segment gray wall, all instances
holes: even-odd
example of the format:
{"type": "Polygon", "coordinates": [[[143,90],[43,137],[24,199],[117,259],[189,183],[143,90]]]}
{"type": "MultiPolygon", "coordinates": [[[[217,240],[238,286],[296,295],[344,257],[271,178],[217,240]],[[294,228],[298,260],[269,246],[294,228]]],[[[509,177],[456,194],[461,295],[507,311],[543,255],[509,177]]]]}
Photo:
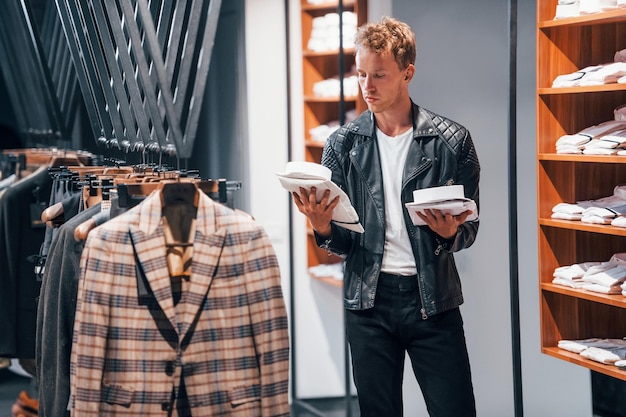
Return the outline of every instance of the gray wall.
{"type": "MultiPolygon", "coordinates": [[[[417,103],[449,117],[465,125],[471,131],[482,167],[480,205],[481,224],[478,239],[473,247],[458,254],[457,259],[461,274],[466,302],[462,307],[477,399],[478,416],[497,417],[514,415],[509,269],[508,144],[508,111],[509,49],[508,30],[509,2],[500,0],[451,0],[440,2],[421,0],[394,0],[392,14],[406,21],[415,29],[418,44],[417,75],[412,84],[411,93],[417,103]]],[[[589,372],[579,367],[542,355],[539,351],[539,330],[537,262],[535,151],[535,1],[519,1],[519,23],[518,146],[518,173],[519,287],[520,295],[522,371],[524,415],[541,417],[549,415],[591,416],[589,372]]],[[[414,407],[421,409],[418,400],[414,407]]]]}

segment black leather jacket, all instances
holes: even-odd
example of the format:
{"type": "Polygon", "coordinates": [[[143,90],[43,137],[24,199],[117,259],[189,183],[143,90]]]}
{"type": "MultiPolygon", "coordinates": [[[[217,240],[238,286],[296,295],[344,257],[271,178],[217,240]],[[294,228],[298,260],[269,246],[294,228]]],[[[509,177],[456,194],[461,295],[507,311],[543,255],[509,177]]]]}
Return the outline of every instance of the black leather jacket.
{"type": "MultiPolygon", "coordinates": [[[[326,240],[316,235],[318,245],[331,252],[345,257],[344,286],[344,304],[347,309],[358,310],[370,308],[374,305],[377,283],[381,267],[385,237],[385,213],[381,167],[372,112],[366,111],[355,120],[338,129],[327,141],[322,156],[322,164],[332,170],[332,180],[346,192],[357,212],[366,232],[360,234],[349,231],[332,223],[332,236],[326,240]]],[[[404,168],[401,193],[402,205],[413,200],[412,190],[442,185],[463,184],[466,197],[473,199],[478,207],[480,166],[469,131],[453,121],[413,104],[414,136],[404,168]]],[[[449,240],[443,239],[426,226],[413,226],[406,208],[404,216],[416,262],[423,318],[457,307],[463,302],[460,280],[452,253],[472,245],[477,235],[478,221],[464,223],[459,227],[455,237],[449,240]]]]}

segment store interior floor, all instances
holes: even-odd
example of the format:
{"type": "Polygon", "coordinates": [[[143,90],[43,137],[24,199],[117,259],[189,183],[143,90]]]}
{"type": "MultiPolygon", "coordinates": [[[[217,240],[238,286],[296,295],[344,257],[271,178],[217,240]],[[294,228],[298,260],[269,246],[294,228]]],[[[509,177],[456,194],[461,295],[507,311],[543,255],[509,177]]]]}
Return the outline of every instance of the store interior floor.
{"type": "MultiPolygon", "coordinates": [[[[0,370],[0,417],[12,417],[11,408],[21,391],[25,391],[31,396],[36,397],[36,393],[37,387],[32,378],[25,377],[6,368],[0,370]]],[[[345,417],[345,400],[341,399],[323,399],[321,400],[312,400],[305,402],[314,408],[317,412],[311,411],[307,411],[305,407],[297,406],[292,407],[292,417],[316,417],[321,415],[327,417],[345,417]]],[[[357,410],[358,406],[354,403],[352,417],[358,417],[359,414],[357,410]]]]}
{"type": "Polygon", "coordinates": [[[36,396],[36,385],[33,379],[31,378],[20,375],[6,368],[4,369],[0,369],[0,417],[12,417],[11,408],[21,391],[25,391],[32,396],[36,396]]]}
{"type": "MultiPolygon", "coordinates": [[[[0,370],[0,417],[12,417],[11,408],[21,391],[25,391],[32,396],[36,396],[36,385],[32,378],[25,377],[5,368],[0,370]]],[[[318,400],[308,400],[301,406],[293,405],[291,417],[316,417],[320,416],[331,417],[346,417],[346,404],[344,399],[320,399],[318,400]]],[[[621,404],[611,404],[611,407],[604,407],[615,411],[615,414],[606,410],[596,410],[597,412],[593,417],[614,417],[623,416],[621,404]]],[[[352,412],[350,417],[359,417],[358,406],[354,400],[351,406],[352,412]]],[[[613,390],[613,398],[623,398],[623,393],[617,393],[613,390]],[[622,394],[617,396],[614,394],[622,394]]]]}

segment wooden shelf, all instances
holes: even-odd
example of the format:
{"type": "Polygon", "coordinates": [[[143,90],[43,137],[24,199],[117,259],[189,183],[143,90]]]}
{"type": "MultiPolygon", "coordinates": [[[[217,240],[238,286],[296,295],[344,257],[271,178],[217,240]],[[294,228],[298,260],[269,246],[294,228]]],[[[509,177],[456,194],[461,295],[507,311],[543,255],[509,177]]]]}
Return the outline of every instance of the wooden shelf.
{"type": "MultiPolygon", "coordinates": [[[[304,98],[305,102],[314,103],[337,103],[342,99],[338,96],[321,97],[317,96],[305,96],[304,98]]],[[[344,97],[344,102],[353,102],[357,101],[358,97],[356,96],[348,96],[344,97]]]]}
{"type": "Polygon", "coordinates": [[[314,140],[309,139],[305,140],[305,146],[307,147],[314,148],[318,148],[323,149],[325,142],[318,141],[314,140]]]}
{"type": "Polygon", "coordinates": [[[541,96],[546,95],[571,94],[588,93],[603,92],[607,92],[622,91],[626,90],[626,84],[621,84],[614,83],[610,84],[593,86],[562,87],[554,88],[551,87],[547,88],[539,88],[537,93],[541,96]]]}
{"type": "MultiPolygon", "coordinates": [[[[332,58],[336,58],[340,53],[339,48],[335,50],[322,51],[318,51],[304,50],[302,53],[304,57],[310,58],[315,57],[332,58]]],[[[354,54],[354,48],[344,48],[343,52],[345,56],[346,55],[350,55],[354,54]]]]}
{"type": "MultiPolygon", "coordinates": [[[[322,11],[328,10],[330,11],[334,11],[338,8],[339,2],[335,0],[333,1],[326,1],[322,3],[316,4],[312,4],[307,2],[303,0],[301,8],[303,12],[322,11]]],[[[343,5],[344,9],[353,7],[356,2],[355,0],[344,0],[343,5]]]]}
{"type": "Polygon", "coordinates": [[[626,296],[620,294],[614,295],[604,294],[581,289],[570,288],[565,286],[549,283],[542,283],[540,287],[542,291],[545,291],[555,293],[586,300],[621,308],[626,308],[626,296]]]}
{"type": "Polygon", "coordinates": [[[626,9],[622,8],[614,10],[587,15],[562,19],[541,21],[536,25],[540,29],[557,27],[601,25],[603,24],[619,22],[626,22],[626,9]]]}
{"type": "Polygon", "coordinates": [[[576,353],[567,351],[556,347],[544,347],[541,349],[542,353],[561,359],[569,362],[609,376],[623,380],[626,380],[626,372],[613,365],[607,365],[587,359],[576,353]]]}
{"type": "Polygon", "coordinates": [[[338,280],[332,277],[323,277],[312,275],[310,275],[312,279],[319,281],[332,286],[342,288],[343,286],[343,282],[342,280],[338,280]]]}
{"type": "MultiPolygon", "coordinates": [[[[313,95],[313,87],[316,83],[327,79],[340,77],[340,64],[343,64],[343,74],[349,73],[354,63],[354,48],[343,49],[341,54],[339,49],[331,51],[312,51],[307,49],[314,19],[327,13],[338,11],[338,0],[328,1],[318,4],[310,4],[305,0],[301,0],[301,7],[303,89],[302,89],[304,132],[305,161],[320,163],[324,145],[324,141],[315,141],[310,139],[310,129],[342,119],[341,111],[356,110],[357,114],[368,108],[360,95],[354,96],[344,96],[322,97],[313,95]]],[[[309,230],[308,237],[308,267],[322,264],[340,262],[341,258],[331,255],[316,245],[313,235],[309,230]]],[[[367,20],[367,0],[343,0],[343,10],[354,12],[357,17],[357,25],[363,25],[367,20]]],[[[342,286],[342,282],[330,277],[326,278],[314,278],[333,285],[342,286]]]]}
{"type": "Polygon", "coordinates": [[[581,163],[613,163],[617,164],[626,163],[626,156],[614,155],[593,155],[571,154],[542,153],[541,153],[536,155],[539,161],[557,161],[581,163]]]}
{"type": "Polygon", "coordinates": [[[579,221],[565,220],[546,218],[548,219],[538,219],[539,225],[558,228],[581,231],[585,232],[598,233],[609,235],[622,236],[626,236],[626,228],[617,227],[617,226],[594,224],[586,223],[579,221]]]}
{"type": "Polygon", "coordinates": [[[622,9],[565,19],[551,20],[555,13],[558,0],[537,0],[537,78],[536,101],[537,129],[536,133],[538,228],[538,283],[540,291],[541,351],[545,354],[626,381],[626,372],[612,365],[603,365],[557,347],[559,339],[580,340],[590,338],[621,338],[626,336],[626,297],[622,295],[609,295],[552,284],[554,268],[590,261],[608,261],[612,255],[626,250],[626,228],[550,218],[552,208],[556,203],[598,199],[611,195],[615,186],[626,182],[626,157],[616,155],[590,155],[556,154],[555,149],[556,140],[563,135],[576,133],[585,128],[614,118],[613,110],[626,102],[626,84],[611,84],[596,86],[551,88],[554,78],[583,68],[612,61],[615,53],[626,48],[626,9],[622,9]]]}

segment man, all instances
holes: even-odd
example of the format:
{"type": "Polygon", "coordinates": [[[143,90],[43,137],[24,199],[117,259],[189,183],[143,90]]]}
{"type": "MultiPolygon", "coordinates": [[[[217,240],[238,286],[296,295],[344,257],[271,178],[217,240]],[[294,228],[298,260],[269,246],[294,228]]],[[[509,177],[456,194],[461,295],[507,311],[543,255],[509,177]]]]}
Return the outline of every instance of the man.
{"type": "Polygon", "coordinates": [[[340,128],[327,139],[321,163],[332,170],[332,180],[347,193],[365,229],[363,235],[348,231],[331,222],[332,213],[338,202],[337,198],[331,201],[328,192],[318,203],[314,187],[293,194],[296,207],[309,218],[319,246],[339,255],[345,255],[344,290],[347,336],[351,351],[354,377],[362,417],[397,417],[403,415],[402,386],[405,352],[409,355],[413,369],[431,416],[475,416],[475,403],[462,319],[459,308],[463,301],[460,280],[452,253],[468,247],[474,242],[478,227],[478,221],[466,221],[470,211],[454,216],[433,209],[420,216],[427,226],[413,226],[404,203],[411,202],[413,190],[462,183],[466,196],[478,203],[479,163],[470,134],[463,126],[414,104],[407,88],[415,73],[415,35],[409,26],[393,18],[384,18],[378,23],[370,23],[360,27],[355,39],[355,59],[360,88],[368,109],[355,120],[340,128]]]}

